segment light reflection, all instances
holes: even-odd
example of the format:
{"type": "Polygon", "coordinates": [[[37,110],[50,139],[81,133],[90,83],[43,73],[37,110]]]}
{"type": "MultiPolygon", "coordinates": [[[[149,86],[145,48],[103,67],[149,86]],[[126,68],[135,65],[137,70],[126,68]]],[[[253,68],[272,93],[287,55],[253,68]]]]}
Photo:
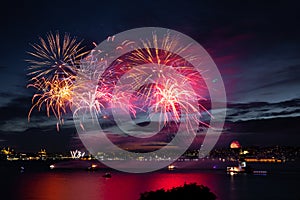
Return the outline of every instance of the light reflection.
{"type": "Polygon", "coordinates": [[[175,170],[171,172],[159,172],[143,174],[131,174],[116,172],[111,172],[113,178],[107,179],[103,177],[106,171],[101,170],[99,171],[79,171],[45,172],[29,174],[24,174],[24,176],[19,183],[18,192],[19,196],[18,199],[34,199],[53,200],[62,199],[66,200],[83,199],[96,200],[105,199],[119,199],[126,200],[139,199],[140,193],[144,192],[161,189],[161,188],[168,189],[175,187],[184,185],[184,183],[193,183],[202,184],[207,186],[218,196],[222,194],[218,194],[218,181],[210,174],[190,172],[191,173],[181,173],[175,170]]]}

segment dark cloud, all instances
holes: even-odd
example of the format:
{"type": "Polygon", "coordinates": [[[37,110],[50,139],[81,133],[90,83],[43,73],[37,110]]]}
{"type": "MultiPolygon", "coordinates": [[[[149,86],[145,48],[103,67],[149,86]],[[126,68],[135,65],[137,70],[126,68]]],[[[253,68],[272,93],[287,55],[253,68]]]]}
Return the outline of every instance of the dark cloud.
{"type": "Polygon", "coordinates": [[[28,118],[26,117],[31,105],[31,98],[29,97],[25,97],[21,96],[12,100],[7,104],[1,107],[0,108],[0,118],[1,122],[12,119],[17,118],[28,118]]]}
{"type": "MultiPolygon", "coordinates": [[[[245,145],[292,145],[299,146],[298,142],[300,138],[300,136],[298,133],[298,129],[300,117],[289,117],[285,118],[278,118],[262,119],[243,121],[232,123],[229,122],[226,124],[227,130],[226,129],[227,134],[223,135],[223,137],[233,139],[237,139],[241,141],[245,145]]],[[[220,139],[223,142],[222,135],[220,139]]]]}
{"type": "MultiPolygon", "coordinates": [[[[257,144],[262,145],[281,144],[296,145],[299,138],[298,129],[300,100],[289,101],[273,104],[264,102],[248,104],[230,104],[229,109],[234,110],[228,116],[222,133],[217,146],[226,146],[234,139],[240,140],[243,145],[252,145],[257,144]],[[288,110],[278,112],[275,110],[281,110],[286,107],[288,110]],[[282,115],[281,118],[277,116],[282,115]]],[[[12,124],[11,130],[21,130],[18,132],[9,132],[9,130],[4,131],[2,125],[0,133],[1,145],[7,145],[12,146],[18,150],[35,151],[41,148],[46,148],[50,151],[67,151],[71,149],[85,149],[77,135],[77,132],[71,120],[64,126],[62,126],[60,132],[56,132],[55,120],[49,122],[46,118],[35,122],[36,126],[30,125],[25,123],[21,124],[28,127],[23,130],[18,119],[12,124]]],[[[130,149],[134,151],[140,151],[144,150],[150,151],[161,148],[171,141],[173,136],[169,134],[158,134],[146,140],[138,139],[126,135],[108,134],[108,138],[115,144],[124,149],[130,149]]],[[[192,149],[200,148],[205,135],[198,133],[196,138],[191,146],[192,149]]],[[[114,130],[114,125],[108,129],[114,130]]]]}
{"type": "Polygon", "coordinates": [[[299,110],[300,108],[300,99],[295,99],[291,100],[277,103],[259,102],[247,103],[234,104],[230,104],[228,105],[227,116],[227,121],[235,122],[240,121],[260,120],[262,119],[275,118],[282,117],[280,118],[289,117],[296,117],[300,116],[299,110]]]}
{"type": "Polygon", "coordinates": [[[72,148],[71,144],[72,138],[75,134],[75,130],[62,131],[58,134],[53,127],[48,130],[44,128],[32,128],[28,129],[20,134],[11,133],[9,134],[0,132],[0,138],[5,141],[1,143],[1,146],[10,146],[14,148],[18,151],[37,151],[42,148],[46,148],[50,152],[67,152],[72,148]]]}

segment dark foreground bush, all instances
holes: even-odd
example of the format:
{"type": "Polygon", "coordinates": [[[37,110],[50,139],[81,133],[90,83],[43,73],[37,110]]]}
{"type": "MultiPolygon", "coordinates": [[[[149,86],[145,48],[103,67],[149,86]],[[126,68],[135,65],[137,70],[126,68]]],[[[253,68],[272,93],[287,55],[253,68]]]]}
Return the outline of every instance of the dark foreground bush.
{"type": "Polygon", "coordinates": [[[207,187],[202,185],[198,185],[195,183],[192,183],[188,184],[184,184],[184,186],[175,187],[169,190],[159,189],[159,190],[142,193],[139,200],[214,200],[216,199],[216,195],[210,191],[211,190],[207,187]]]}

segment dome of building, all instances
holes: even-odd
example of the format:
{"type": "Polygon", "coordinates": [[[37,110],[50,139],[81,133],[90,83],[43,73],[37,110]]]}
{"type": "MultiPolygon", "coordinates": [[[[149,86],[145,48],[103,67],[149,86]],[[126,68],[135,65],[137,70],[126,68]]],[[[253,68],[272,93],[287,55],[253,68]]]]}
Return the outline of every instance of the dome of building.
{"type": "Polygon", "coordinates": [[[236,149],[241,148],[241,147],[240,143],[236,140],[235,140],[231,142],[230,147],[232,149],[236,149]]]}

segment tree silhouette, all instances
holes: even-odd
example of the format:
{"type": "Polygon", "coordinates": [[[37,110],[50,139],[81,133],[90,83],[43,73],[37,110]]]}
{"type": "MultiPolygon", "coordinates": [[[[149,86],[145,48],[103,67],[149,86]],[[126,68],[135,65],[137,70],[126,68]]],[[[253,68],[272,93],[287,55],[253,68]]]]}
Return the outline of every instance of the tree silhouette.
{"type": "Polygon", "coordinates": [[[160,189],[155,191],[145,192],[140,195],[140,199],[138,200],[195,200],[214,200],[216,199],[216,195],[210,191],[211,190],[207,187],[202,185],[197,185],[196,183],[192,183],[188,184],[185,183],[184,186],[175,187],[169,190],[160,189]]]}

